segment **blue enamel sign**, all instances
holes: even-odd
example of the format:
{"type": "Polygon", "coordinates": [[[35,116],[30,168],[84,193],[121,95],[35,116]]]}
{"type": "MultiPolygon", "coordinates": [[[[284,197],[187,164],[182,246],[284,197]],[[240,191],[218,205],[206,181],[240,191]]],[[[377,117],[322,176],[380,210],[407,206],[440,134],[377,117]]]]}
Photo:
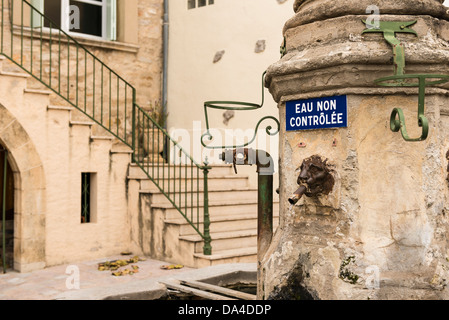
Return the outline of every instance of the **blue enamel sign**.
{"type": "Polygon", "coordinates": [[[324,129],[348,127],[347,96],[333,96],[335,97],[316,98],[304,100],[290,101],[286,103],[286,127],[287,131],[293,131],[319,129],[324,129]]]}

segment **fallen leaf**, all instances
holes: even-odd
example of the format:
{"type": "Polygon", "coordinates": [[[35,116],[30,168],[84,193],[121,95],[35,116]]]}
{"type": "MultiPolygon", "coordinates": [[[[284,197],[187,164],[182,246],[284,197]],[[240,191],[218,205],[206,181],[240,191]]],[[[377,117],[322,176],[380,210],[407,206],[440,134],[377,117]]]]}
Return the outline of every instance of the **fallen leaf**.
{"type": "MultiPolygon", "coordinates": [[[[127,269],[120,271],[118,270],[122,267],[124,267],[134,263],[138,263],[140,261],[146,261],[146,259],[138,257],[139,256],[134,256],[133,258],[125,260],[121,260],[107,261],[102,263],[98,263],[98,270],[100,271],[104,271],[108,270],[112,271],[112,275],[115,276],[132,275],[139,272],[139,266],[135,265],[131,265],[132,270],[127,269]]],[[[131,253],[126,252],[122,252],[122,255],[126,255],[124,254],[130,255],[131,253]]],[[[176,268],[176,266],[170,266],[171,270],[172,269],[176,268]]]]}
{"type": "Polygon", "coordinates": [[[139,262],[139,258],[140,257],[136,256],[131,259],[127,260],[128,263],[135,263],[139,262]]]}
{"type": "Polygon", "coordinates": [[[128,265],[128,262],[124,260],[120,260],[116,261],[116,264],[120,266],[124,266],[128,265]]]}
{"type": "Polygon", "coordinates": [[[181,269],[185,267],[182,265],[164,265],[159,268],[166,270],[181,269]]]}

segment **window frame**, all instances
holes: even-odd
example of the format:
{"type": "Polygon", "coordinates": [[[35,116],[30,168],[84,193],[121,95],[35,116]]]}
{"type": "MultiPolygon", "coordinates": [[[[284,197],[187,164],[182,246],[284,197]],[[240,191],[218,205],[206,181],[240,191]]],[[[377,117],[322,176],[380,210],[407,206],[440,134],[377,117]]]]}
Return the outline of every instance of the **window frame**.
{"type": "MultiPolygon", "coordinates": [[[[86,39],[106,41],[117,41],[117,0],[101,0],[101,5],[98,1],[86,0],[73,0],[75,1],[88,4],[97,6],[102,7],[102,15],[101,36],[97,36],[85,33],[77,32],[69,29],[70,20],[67,15],[66,10],[70,5],[70,0],[61,0],[61,10],[60,14],[61,22],[61,29],[65,32],[71,36],[76,37],[81,37],[86,39]]],[[[41,4],[35,6],[41,9],[45,15],[44,9],[44,0],[35,0],[35,2],[40,2],[41,4]]],[[[49,31],[50,29],[48,26],[43,28],[49,31]]]]}

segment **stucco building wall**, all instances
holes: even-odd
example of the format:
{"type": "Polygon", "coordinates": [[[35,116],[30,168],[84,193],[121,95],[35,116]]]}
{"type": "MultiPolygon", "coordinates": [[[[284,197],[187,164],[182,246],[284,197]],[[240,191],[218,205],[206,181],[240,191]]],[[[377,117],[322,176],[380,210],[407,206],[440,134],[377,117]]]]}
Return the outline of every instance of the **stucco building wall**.
{"type": "MultiPolygon", "coordinates": [[[[283,39],[281,30],[284,23],[293,13],[293,1],[223,0],[215,0],[213,5],[188,9],[186,1],[170,0],[169,74],[168,85],[168,127],[175,138],[189,150],[196,160],[204,160],[207,155],[211,163],[221,163],[218,157],[219,150],[215,152],[204,151],[200,144],[200,136],[206,131],[204,108],[204,102],[214,100],[241,101],[259,104],[262,99],[262,74],[272,62],[278,60],[283,39]]],[[[214,145],[231,145],[236,143],[236,137],[245,137],[247,142],[253,135],[257,122],[264,116],[277,116],[277,105],[265,90],[265,102],[262,109],[251,111],[236,111],[233,117],[225,125],[224,110],[209,110],[210,127],[215,130],[214,145]]],[[[268,138],[265,132],[266,126],[275,124],[268,121],[261,125],[257,143],[250,147],[266,149],[277,159],[278,136],[268,138]]],[[[254,168],[240,168],[241,172],[247,171],[255,177],[254,168]]],[[[257,184],[254,177],[251,184],[257,184]]]]}

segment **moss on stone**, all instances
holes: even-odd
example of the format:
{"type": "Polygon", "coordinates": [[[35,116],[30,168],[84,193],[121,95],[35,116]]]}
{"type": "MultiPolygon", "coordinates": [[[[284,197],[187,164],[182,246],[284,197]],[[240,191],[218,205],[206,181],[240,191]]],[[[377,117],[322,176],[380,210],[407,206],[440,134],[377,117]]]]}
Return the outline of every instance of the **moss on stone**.
{"type": "Polygon", "coordinates": [[[342,263],[340,267],[339,278],[343,280],[352,284],[356,284],[359,278],[359,276],[354,273],[347,268],[347,267],[351,262],[355,262],[355,256],[351,256],[342,261],[342,263]]]}

